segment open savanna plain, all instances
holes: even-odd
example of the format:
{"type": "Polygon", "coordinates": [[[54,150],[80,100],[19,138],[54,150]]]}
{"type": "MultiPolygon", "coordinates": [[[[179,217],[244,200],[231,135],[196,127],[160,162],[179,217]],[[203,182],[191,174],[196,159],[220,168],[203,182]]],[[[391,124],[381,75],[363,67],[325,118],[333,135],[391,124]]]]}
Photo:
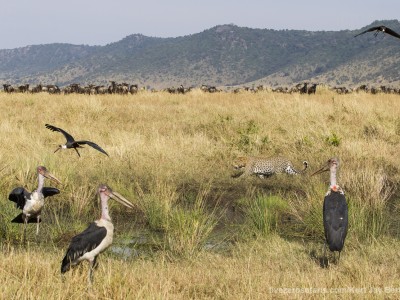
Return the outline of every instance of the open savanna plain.
{"type": "Polygon", "coordinates": [[[400,295],[400,213],[400,95],[354,93],[341,96],[321,87],[315,95],[283,94],[269,92],[247,93],[206,93],[196,90],[184,95],[143,92],[133,95],[92,95],[0,94],[0,299],[286,299],[355,298],[398,299],[400,295]],[[101,216],[96,189],[100,183],[106,183],[136,205],[132,211],[112,202],[110,208],[115,228],[114,244],[99,257],[93,285],[88,287],[87,278],[88,264],[84,262],[61,277],[60,270],[61,261],[72,237],[86,228],[89,223],[101,216]],[[334,155],[340,159],[338,182],[344,189],[349,207],[349,231],[339,264],[329,255],[330,265],[326,268],[321,267],[324,237],[322,219],[322,203],[329,184],[329,173],[309,176],[334,155]],[[46,186],[57,186],[62,193],[46,199],[39,236],[35,236],[36,224],[28,224],[28,242],[23,245],[21,225],[9,222],[20,212],[8,198],[10,191],[19,185],[31,190],[37,187],[37,165],[45,165],[63,184],[46,182],[46,186]],[[255,177],[232,178],[232,161],[242,155],[272,156],[281,155],[290,159],[298,170],[306,159],[310,167],[304,175],[293,176],[282,174],[263,179],[255,177]],[[109,157],[89,147],[80,150],[80,159],[73,150],[53,151],[66,140],[61,134],[45,129],[46,122],[64,129],[77,138],[96,142],[109,153],[109,157]]]}

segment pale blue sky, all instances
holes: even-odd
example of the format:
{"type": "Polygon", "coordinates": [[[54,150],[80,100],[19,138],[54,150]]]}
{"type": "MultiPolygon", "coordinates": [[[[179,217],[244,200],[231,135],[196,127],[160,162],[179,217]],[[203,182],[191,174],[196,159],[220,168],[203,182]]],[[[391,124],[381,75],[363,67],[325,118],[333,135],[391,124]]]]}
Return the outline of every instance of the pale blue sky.
{"type": "Polygon", "coordinates": [[[337,0],[333,1],[315,0],[279,0],[275,1],[265,0],[228,0],[224,1],[214,0],[169,0],[165,1],[147,0],[143,1],[115,0],[111,1],[97,0],[8,0],[1,3],[0,29],[0,49],[7,49],[31,45],[59,42],[76,44],[103,45],[117,41],[130,34],[139,33],[149,36],[164,37],[174,37],[197,33],[217,25],[233,23],[239,26],[273,29],[328,30],[358,29],[369,24],[375,20],[383,20],[398,19],[400,14],[400,0],[375,1],[369,0],[337,0]]]}

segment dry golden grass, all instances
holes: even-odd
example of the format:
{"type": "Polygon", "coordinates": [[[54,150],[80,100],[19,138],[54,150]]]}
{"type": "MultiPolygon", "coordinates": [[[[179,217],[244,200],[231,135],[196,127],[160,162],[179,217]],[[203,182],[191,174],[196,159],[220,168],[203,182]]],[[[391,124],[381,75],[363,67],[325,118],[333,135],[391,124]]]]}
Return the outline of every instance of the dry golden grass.
{"type": "Polygon", "coordinates": [[[314,256],[314,252],[321,252],[321,244],[290,242],[274,236],[266,240],[259,240],[244,244],[236,244],[231,253],[220,254],[204,252],[194,260],[185,260],[171,261],[164,255],[155,256],[153,260],[141,259],[123,260],[102,255],[95,273],[93,286],[88,289],[87,282],[88,263],[83,264],[66,274],[63,280],[59,272],[62,251],[57,249],[42,250],[32,246],[26,250],[12,248],[4,249],[0,254],[0,276],[2,283],[1,298],[6,299],[291,299],[295,298],[320,299],[324,297],[331,299],[353,299],[357,296],[361,299],[399,299],[399,266],[396,262],[399,258],[398,250],[399,242],[391,242],[385,241],[366,247],[359,245],[346,248],[339,265],[334,265],[327,269],[321,268],[314,256]]]}
{"type": "MultiPolygon", "coordinates": [[[[0,94],[0,159],[2,163],[0,170],[0,229],[2,249],[0,263],[1,299],[69,299],[82,298],[121,299],[215,299],[316,298],[355,297],[352,288],[365,288],[360,297],[399,297],[398,239],[400,206],[397,188],[399,183],[400,99],[398,95],[376,95],[364,94],[338,95],[322,89],[315,95],[289,95],[269,93],[210,94],[194,91],[186,95],[172,95],[164,93],[140,93],[134,96],[40,95],[0,94]],[[94,286],[87,292],[87,264],[67,273],[64,283],[59,275],[60,262],[70,237],[100,215],[94,189],[104,181],[138,206],[132,213],[113,205],[111,213],[116,225],[116,240],[128,237],[135,228],[165,232],[165,236],[152,255],[125,260],[109,251],[101,255],[94,286]],[[283,175],[264,180],[256,178],[238,180],[231,178],[231,160],[238,155],[275,155],[286,155],[299,169],[303,160],[309,160],[311,170],[315,170],[330,157],[338,156],[341,162],[338,183],[344,187],[349,203],[350,229],[340,264],[323,270],[319,264],[322,248],[322,200],[328,186],[328,175],[294,178],[283,175]],[[61,194],[49,199],[44,209],[39,246],[32,238],[28,249],[19,248],[20,226],[8,223],[18,212],[6,198],[12,188],[23,185],[32,190],[36,184],[35,167],[43,164],[62,181],[61,194]],[[231,206],[242,208],[259,194],[277,194],[289,204],[288,212],[294,221],[280,238],[276,233],[266,238],[255,238],[240,212],[232,218],[231,206]],[[201,224],[219,222],[218,231],[226,231],[222,238],[229,242],[226,251],[201,251],[192,257],[177,258],[169,251],[177,247],[183,251],[186,237],[176,223],[185,224],[199,196],[216,216],[208,222],[203,203],[197,215],[201,224]],[[61,127],[78,139],[86,139],[96,142],[110,154],[109,158],[91,148],[82,149],[80,159],[73,150],[53,153],[57,145],[64,142],[63,135],[46,130],[45,123],[61,127]],[[328,294],[319,293],[307,295],[298,290],[288,295],[277,288],[325,288],[328,294]],[[386,294],[385,287],[398,289],[386,294]],[[349,288],[340,291],[330,288],[349,288]],[[179,240],[169,245],[174,238],[179,240]]],[[[198,228],[198,223],[192,224],[193,229],[208,233],[213,227],[198,228]]]]}

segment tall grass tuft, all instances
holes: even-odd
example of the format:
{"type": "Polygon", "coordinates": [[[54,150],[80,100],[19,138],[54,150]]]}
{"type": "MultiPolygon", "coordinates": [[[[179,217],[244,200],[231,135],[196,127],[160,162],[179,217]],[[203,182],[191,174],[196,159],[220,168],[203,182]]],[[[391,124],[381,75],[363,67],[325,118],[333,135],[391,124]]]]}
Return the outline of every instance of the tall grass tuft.
{"type": "Polygon", "coordinates": [[[374,169],[369,166],[359,166],[356,172],[347,172],[342,176],[348,193],[349,213],[349,220],[351,232],[357,236],[361,240],[373,240],[377,239],[381,236],[389,233],[389,229],[390,225],[389,220],[389,202],[393,197],[395,190],[395,186],[389,182],[386,174],[382,168],[374,169]]]}
{"type": "Polygon", "coordinates": [[[173,256],[184,257],[194,257],[202,250],[207,240],[217,224],[219,219],[217,211],[214,209],[210,211],[207,207],[207,198],[208,190],[203,188],[198,193],[194,201],[194,203],[183,206],[175,206],[169,213],[165,229],[165,244],[167,249],[173,256]]]}
{"type": "Polygon", "coordinates": [[[248,199],[244,209],[245,215],[251,231],[255,234],[263,236],[267,236],[272,233],[278,233],[282,230],[281,226],[283,217],[288,213],[288,206],[287,201],[283,199],[277,195],[265,195],[259,194],[253,199],[248,199]]]}
{"type": "Polygon", "coordinates": [[[149,228],[154,232],[161,234],[164,247],[173,257],[192,257],[201,251],[205,243],[215,227],[219,218],[216,209],[209,209],[207,206],[207,197],[210,189],[205,188],[200,189],[192,202],[190,199],[179,199],[174,186],[163,182],[158,181],[152,185],[154,189],[146,193],[141,188],[137,183],[136,188],[140,198],[138,205],[143,214],[149,228]]]}
{"type": "Polygon", "coordinates": [[[168,220],[171,213],[178,200],[178,196],[176,192],[174,187],[163,182],[158,181],[152,185],[153,189],[149,193],[145,194],[139,185],[140,184],[136,184],[136,188],[138,192],[140,200],[139,199],[138,205],[144,215],[144,217],[147,222],[150,229],[154,231],[165,231],[167,226],[168,220]]]}
{"type": "Polygon", "coordinates": [[[289,199],[288,204],[291,217],[293,221],[291,225],[286,232],[290,236],[303,238],[301,239],[320,240],[324,238],[323,223],[323,200],[327,190],[322,184],[310,184],[310,185],[305,198],[301,198],[297,197],[289,199]]]}

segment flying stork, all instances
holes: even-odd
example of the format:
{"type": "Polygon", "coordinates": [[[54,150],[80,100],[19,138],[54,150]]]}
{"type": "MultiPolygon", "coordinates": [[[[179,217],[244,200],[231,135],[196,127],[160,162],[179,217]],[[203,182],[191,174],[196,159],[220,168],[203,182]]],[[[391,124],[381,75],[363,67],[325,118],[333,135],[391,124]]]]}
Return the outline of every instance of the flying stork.
{"type": "Polygon", "coordinates": [[[63,134],[66,139],[66,144],[62,145],[59,145],[57,149],[54,152],[54,153],[61,149],[71,149],[71,148],[75,149],[75,150],[79,157],[80,157],[80,153],[78,152],[77,148],[85,148],[80,145],[82,145],[86,144],[103,153],[108,156],[109,156],[100,146],[93,142],[85,140],[77,141],[68,133],[62,129],[49,124],[45,124],[46,128],[55,132],[59,132],[63,134]]]}
{"type": "Polygon", "coordinates": [[[96,262],[97,256],[108,248],[112,244],[114,227],[109,214],[108,204],[108,200],[112,198],[129,208],[134,208],[134,205],[118,193],[114,191],[105,184],[101,184],[98,189],[98,192],[100,196],[101,204],[101,215],[100,219],[90,224],[88,228],[81,233],[72,238],[71,242],[61,265],[61,273],[63,274],[69,270],[73,266],[79,264],[82,260],[86,260],[90,262],[88,278],[89,284],[91,284],[93,280],[93,272],[96,262]]]}
{"type": "Polygon", "coordinates": [[[380,32],[386,33],[393,36],[397,38],[400,38],[400,34],[399,34],[391,29],[385,26],[381,25],[382,26],[378,26],[372,27],[354,36],[355,37],[356,37],[365,33],[375,31],[375,36],[380,32]]]}
{"type": "Polygon", "coordinates": [[[326,241],[324,244],[324,257],[326,260],[326,244],[328,244],[330,251],[339,251],[338,263],[340,258],[340,252],[342,251],[347,233],[348,225],[348,206],[342,188],[337,185],[336,178],[336,173],[339,166],[339,162],[337,158],[330,158],[323,167],[311,175],[312,176],[326,171],[330,171],[330,185],[328,191],[325,196],[323,206],[323,220],[325,237],[326,241]]]}
{"type": "Polygon", "coordinates": [[[39,232],[39,224],[41,221],[41,211],[44,205],[44,198],[60,193],[60,191],[56,188],[48,187],[44,187],[44,179],[47,178],[55,181],[61,183],[57,178],[53,175],[43,166],[37,166],[38,180],[38,188],[31,193],[22,187],[18,187],[12,190],[8,198],[11,201],[15,202],[17,208],[22,209],[22,213],[15,217],[11,222],[16,223],[24,223],[24,232],[23,237],[24,243],[26,238],[26,227],[27,223],[31,223],[36,222],[37,224],[36,236],[39,232]]]}

